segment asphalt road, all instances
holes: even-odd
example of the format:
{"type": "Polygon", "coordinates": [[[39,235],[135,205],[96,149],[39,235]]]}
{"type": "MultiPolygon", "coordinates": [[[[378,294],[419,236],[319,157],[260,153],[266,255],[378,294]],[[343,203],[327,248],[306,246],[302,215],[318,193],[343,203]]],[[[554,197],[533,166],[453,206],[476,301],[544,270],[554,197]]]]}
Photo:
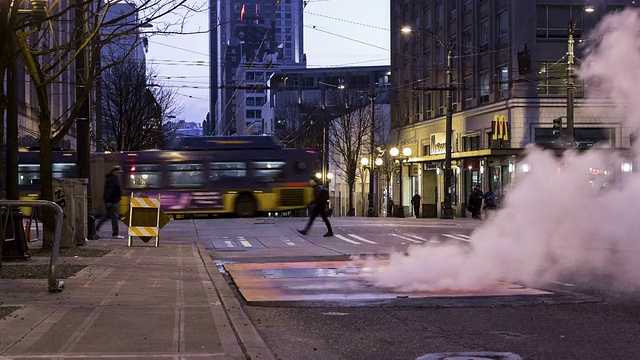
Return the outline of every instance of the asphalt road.
{"type": "MultiPolygon", "coordinates": [[[[409,302],[400,299],[377,306],[363,306],[357,303],[290,305],[279,303],[275,306],[244,306],[245,311],[278,359],[412,359],[428,353],[484,351],[516,353],[525,359],[565,359],[569,360],[610,359],[637,359],[640,347],[640,294],[595,290],[595,284],[574,279],[562,279],[548,284],[546,289],[559,295],[544,300],[515,297],[506,301],[484,298],[452,299],[436,302],[426,299],[409,302]]],[[[248,262],[313,261],[332,259],[348,259],[351,255],[369,254],[384,255],[418,243],[454,241],[464,244],[479,222],[467,220],[445,221],[421,219],[332,219],[336,237],[323,238],[324,226],[319,220],[308,236],[299,236],[294,230],[303,227],[305,218],[268,218],[263,219],[210,219],[193,221],[200,241],[219,264],[248,262]]]]}

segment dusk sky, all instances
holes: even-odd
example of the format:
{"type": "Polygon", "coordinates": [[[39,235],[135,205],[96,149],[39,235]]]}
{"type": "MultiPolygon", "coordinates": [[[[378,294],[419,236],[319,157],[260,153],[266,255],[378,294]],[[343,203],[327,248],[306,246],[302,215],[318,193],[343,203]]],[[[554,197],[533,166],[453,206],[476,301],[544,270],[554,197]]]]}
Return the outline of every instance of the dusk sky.
{"type": "MultiPolygon", "coordinates": [[[[389,0],[311,0],[305,9],[304,20],[304,49],[307,56],[308,67],[355,66],[390,65],[389,0]]],[[[148,63],[159,71],[157,82],[173,87],[179,94],[178,98],[182,103],[184,110],[178,118],[190,121],[203,122],[208,111],[208,99],[209,93],[208,70],[209,63],[207,34],[157,36],[151,37],[147,56],[148,63]]],[[[207,13],[193,15],[189,20],[186,32],[202,30],[208,28],[207,13]]]]}

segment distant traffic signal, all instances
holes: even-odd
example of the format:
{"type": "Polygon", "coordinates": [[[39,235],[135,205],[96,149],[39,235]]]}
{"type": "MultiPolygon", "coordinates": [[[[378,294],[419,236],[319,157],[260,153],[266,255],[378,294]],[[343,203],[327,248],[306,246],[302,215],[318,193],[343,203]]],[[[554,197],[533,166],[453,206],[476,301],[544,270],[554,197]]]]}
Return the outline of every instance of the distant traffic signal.
{"type": "Polygon", "coordinates": [[[557,118],[553,119],[553,134],[555,135],[559,135],[561,134],[562,126],[562,117],[557,118]]]}

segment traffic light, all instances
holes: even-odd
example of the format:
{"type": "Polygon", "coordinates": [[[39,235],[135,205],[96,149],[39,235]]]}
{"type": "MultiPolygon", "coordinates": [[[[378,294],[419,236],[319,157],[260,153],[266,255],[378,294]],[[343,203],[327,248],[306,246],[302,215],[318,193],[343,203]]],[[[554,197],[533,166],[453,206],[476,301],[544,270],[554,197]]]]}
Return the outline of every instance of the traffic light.
{"type": "Polygon", "coordinates": [[[559,135],[561,134],[562,126],[562,117],[557,118],[553,119],[553,134],[555,135],[559,135]]]}
{"type": "Polygon", "coordinates": [[[519,52],[518,52],[517,56],[518,60],[518,64],[519,74],[522,75],[530,74],[532,73],[531,62],[531,57],[530,52],[527,48],[526,43],[523,51],[519,52]]]}

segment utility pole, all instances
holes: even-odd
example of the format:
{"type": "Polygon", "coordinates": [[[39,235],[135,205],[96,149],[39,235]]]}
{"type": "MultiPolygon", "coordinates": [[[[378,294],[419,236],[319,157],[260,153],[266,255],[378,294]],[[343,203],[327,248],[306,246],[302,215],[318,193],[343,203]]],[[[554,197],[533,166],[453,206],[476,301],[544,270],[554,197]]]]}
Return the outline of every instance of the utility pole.
{"type": "Polygon", "coordinates": [[[568,144],[572,147],[574,146],[574,87],[575,89],[574,82],[574,32],[575,24],[570,19],[568,29],[568,42],[567,65],[567,133],[566,135],[568,144]]]}
{"type": "Polygon", "coordinates": [[[376,95],[374,90],[368,95],[371,99],[371,107],[370,140],[369,182],[368,209],[368,216],[373,217],[375,212],[374,207],[374,172],[375,160],[374,156],[375,146],[375,99],[376,95]]]}
{"type": "Polygon", "coordinates": [[[453,219],[452,196],[453,175],[452,166],[452,127],[453,105],[453,82],[452,59],[452,42],[449,40],[447,51],[446,87],[447,95],[446,97],[447,101],[445,133],[446,140],[445,144],[446,148],[445,157],[444,182],[445,191],[444,198],[444,203],[441,215],[441,219],[453,219]]]}
{"type": "Polygon", "coordinates": [[[17,75],[18,71],[17,58],[17,43],[15,29],[13,33],[9,36],[11,44],[10,49],[12,58],[7,71],[7,95],[8,101],[6,127],[6,154],[7,158],[6,165],[6,198],[10,200],[18,200],[19,196],[18,183],[18,116],[18,79],[17,75]]]}
{"type": "MultiPolygon", "coordinates": [[[[75,39],[78,52],[75,62],[76,68],[76,99],[80,99],[81,105],[76,120],[76,140],[78,173],[78,177],[82,179],[87,179],[87,195],[86,214],[88,223],[92,221],[93,206],[91,193],[90,174],[90,110],[87,83],[87,77],[88,73],[87,64],[87,53],[86,48],[82,46],[86,35],[86,9],[84,4],[84,0],[75,0],[76,9],[75,10],[75,39]]],[[[95,236],[92,224],[87,224],[87,237],[92,240],[95,236]]],[[[101,108],[101,102],[96,105],[101,108]]]]}

